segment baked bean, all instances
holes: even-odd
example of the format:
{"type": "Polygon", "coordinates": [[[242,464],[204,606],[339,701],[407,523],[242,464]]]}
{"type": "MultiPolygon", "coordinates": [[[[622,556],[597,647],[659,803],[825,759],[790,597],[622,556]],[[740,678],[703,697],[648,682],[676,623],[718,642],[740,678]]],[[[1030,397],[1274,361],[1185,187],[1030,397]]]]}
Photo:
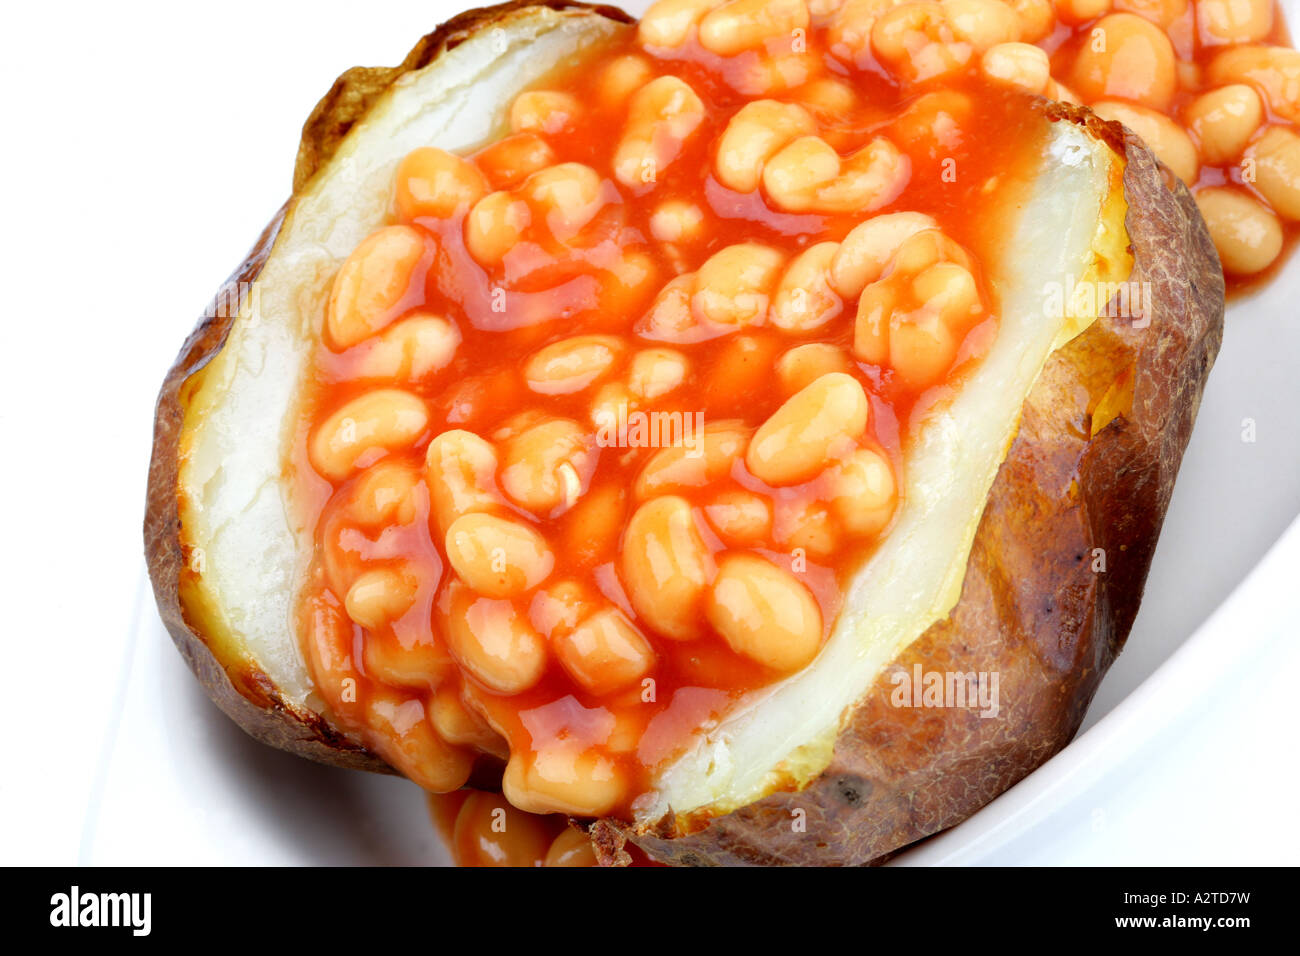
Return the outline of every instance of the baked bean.
{"type": "Polygon", "coordinates": [[[1261,272],[1273,262],[1281,251],[1283,240],[1282,228],[1276,216],[1256,200],[1233,187],[1211,187],[1196,192],[1196,200],[1218,252],[1225,272],[1245,275],[1261,272]]]}
{"type": "Polygon", "coordinates": [[[475,791],[467,798],[456,817],[452,837],[457,865],[481,867],[538,867],[544,865],[550,846],[548,830],[540,819],[516,808],[500,795],[475,791]]]}
{"type": "Polygon", "coordinates": [[[970,44],[976,52],[983,52],[997,45],[1012,43],[1020,40],[1021,34],[1020,20],[1016,12],[1010,5],[999,0],[940,0],[944,15],[956,39],[970,44]]]}
{"type": "Polygon", "coordinates": [[[922,388],[934,383],[952,365],[959,343],[952,326],[965,327],[982,311],[974,281],[967,268],[970,259],[961,248],[936,230],[924,230],[907,239],[895,254],[890,278],[868,285],[860,298],[855,326],[854,355],[863,362],[892,367],[901,381],[912,388],[922,388]],[[921,306],[910,312],[900,307],[899,282],[910,275],[910,294],[921,306]]]}
{"type": "Polygon", "coordinates": [[[335,714],[344,717],[354,715],[358,708],[356,694],[346,692],[356,686],[355,668],[352,657],[354,645],[354,625],[332,594],[327,591],[314,593],[304,601],[303,612],[307,638],[303,643],[306,660],[316,688],[335,714]]]}
{"type": "Polygon", "coordinates": [[[994,45],[984,52],[981,59],[981,70],[990,79],[1037,94],[1044,91],[1050,78],[1050,65],[1046,52],[1040,48],[1028,43],[1011,42],[994,45]]]}
{"type": "Polygon", "coordinates": [[[894,135],[899,142],[907,143],[913,155],[922,152],[932,160],[944,159],[963,143],[974,108],[970,96],[957,90],[942,90],[923,94],[911,103],[893,123],[894,135]]]}
{"type": "Polygon", "coordinates": [[[459,665],[489,689],[497,693],[511,695],[524,691],[536,684],[546,669],[548,656],[546,642],[510,601],[479,597],[463,586],[453,583],[440,601],[447,647],[459,665]]]}
{"type": "Polygon", "coordinates": [[[701,238],[703,234],[704,216],[699,207],[692,203],[680,200],[670,200],[657,207],[650,219],[651,234],[661,241],[675,243],[692,242],[701,238]]]}
{"type": "Polygon", "coordinates": [[[579,829],[569,827],[557,835],[547,852],[544,865],[548,867],[593,867],[598,865],[591,838],[579,829]]]}
{"type": "Polygon", "coordinates": [[[347,593],[345,604],[349,617],[358,624],[369,630],[376,630],[403,615],[411,608],[418,592],[419,581],[410,570],[384,567],[365,572],[356,579],[347,593]]]}
{"type": "Polygon", "coordinates": [[[856,299],[868,284],[878,279],[891,259],[906,240],[921,231],[936,228],[936,221],[928,215],[914,212],[902,212],[873,217],[855,227],[844,239],[832,260],[830,268],[830,280],[833,287],[846,299],[856,299]]]}
{"type": "Polygon", "coordinates": [[[353,487],[347,515],[358,524],[371,529],[410,524],[416,518],[416,493],[421,480],[417,471],[405,462],[381,460],[358,476],[353,487]]]}
{"type": "Polygon", "coordinates": [[[795,140],[778,151],[764,166],[762,180],[764,191],[779,208],[791,212],[842,213],[866,213],[892,201],[911,178],[909,162],[888,139],[877,137],[852,154],[842,159],[833,147],[817,136],[806,136],[795,140]]]}
{"type": "Polygon", "coordinates": [[[362,346],[365,350],[356,365],[356,377],[417,381],[437,373],[450,364],[461,341],[460,333],[451,320],[422,310],[390,326],[362,346]]]}
{"type": "Polygon", "coordinates": [[[1194,184],[1199,174],[1199,161],[1195,145],[1182,127],[1160,112],[1147,108],[1116,101],[1101,101],[1091,105],[1092,110],[1104,119],[1122,123],[1140,136],[1155,155],[1177,176],[1189,185],[1194,184]]]}
{"type": "Polygon", "coordinates": [[[544,347],[529,358],[524,365],[524,376],[531,390],[544,395],[561,395],[581,392],[600,379],[608,372],[624,351],[623,341],[615,335],[583,335],[564,339],[544,347]]]}
{"type": "Polygon", "coordinates": [[[738,192],[750,193],[760,186],[764,164],[784,146],[796,139],[816,133],[817,125],[813,117],[801,105],[766,99],[748,103],[733,115],[718,142],[715,164],[715,176],[721,184],[738,192]]]}
{"type": "Polygon", "coordinates": [[[1247,150],[1247,156],[1255,161],[1255,186],[1277,213],[1287,220],[1300,220],[1300,137],[1291,129],[1281,126],[1272,126],[1247,150]]]}
{"type": "Polygon", "coordinates": [[[665,348],[653,348],[637,352],[629,364],[627,380],[628,391],[635,398],[645,401],[652,401],[672,392],[684,383],[689,367],[689,361],[682,352],[665,348]]]}
{"type": "Polygon", "coordinates": [[[529,605],[529,617],[535,628],[549,640],[553,642],[566,635],[586,619],[604,606],[604,601],[590,586],[573,579],[567,579],[552,583],[536,592],[529,605]]]}
{"type": "Polygon", "coordinates": [[[605,203],[604,181],[592,167],[568,161],[535,173],[526,180],[523,188],[533,204],[542,214],[552,235],[561,240],[571,239],[588,224],[605,203]]]}
{"type": "Polygon", "coordinates": [[[551,146],[543,139],[534,133],[518,133],[501,139],[477,153],[474,159],[494,190],[508,190],[520,184],[531,174],[556,163],[556,156],[551,146]]]}
{"type": "Polygon", "coordinates": [[[311,463],[325,477],[336,481],[348,476],[363,460],[378,450],[392,451],[412,444],[428,426],[429,416],[424,404],[416,395],[396,389],[377,389],[354,398],[325,419],[312,437],[309,448],[311,463]]]}
{"type": "Polygon", "coordinates": [[[892,7],[877,18],[871,29],[871,46],[878,60],[896,76],[905,80],[921,82],[962,69],[971,59],[973,48],[969,42],[959,42],[943,4],[930,0],[919,0],[892,7]]]}
{"type": "Polygon", "coordinates": [[[800,104],[806,108],[819,114],[824,118],[833,120],[851,113],[859,104],[858,94],[850,84],[842,80],[833,78],[822,78],[813,81],[798,89],[795,94],[800,104]]]}
{"type": "Polygon", "coordinates": [[[790,38],[795,30],[806,29],[809,23],[809,14],[805,0],[727,0],[709,11],[699,23],[698,34],[700,44],[705,49],[721,56],[732,56],[741,52],[757,48],[773,40],[790,38]]]}
{"type": "Polygon", "coordinates": [[[626,54],[615,59],[605,66],[599,86],[599,96],[603,105],[607,108],[623,104],[635,91],[648,83],[653,77],[653,70],[645,58],[632,54],[626,54]]]}
{"type": "Polygon", "coordinates": [[[959,342],[948,324],[936,313],[922,309],[900,316],[896,314],[889,328],[889,363],[901,381],[911,389],[921,389],[939,381],[951,367],[956,355],[959,342]]]}
{"type": "Polygon", "coordinates": [[[433,697],[430,707],[430,718],[436,731],[441,738],[449,743],[505,758],[508,754],[508,747],[505,740],[498,734],[476,713],[465,705],[457,688],[448,684],[438,688],[433,697]]]}
{"type": "Polygon", "coordinates": [[[936,314],[947,326],[964,329],[983,312],[978,290],[973,276],[965,267],[957,263],[945,261],[935,263],[916,275],[912,282],[913,295],[928,310],[936,314]]]}
{"type": "Polygon", "coordinates": [[[792,395],[824,375],[834,372],[850,373],[852,369],[852,363],[840,347],[827,343],[808,343],[789,350],[782,355],[776,365],[777,378],[784,393],[792,395]]]}
{"type": "Polygon", "coordinates": [[[641,43],[650,47],[673,48],[683,45],[693,29],[716,4],[716,0],[656,0],[643,15],[638,26],[638,38],[641,43]]]}
{"type": "Polygon", "coordinates": [[[681,79],[673,76],[661,76],[641,88],[630,98],[627,121],[612,158],[616,179],[625,186],[636,188],[654,181],[678,156],[683,145],[704,119],[704,105],[693,89],[681,79]]]}
{"type": "Polygon", "coordinates": [[[840,546],[839,530],[827,504],[818,500],[796,499],[782,499],[777,502],[773,534],[774,543],[779,547],[793,554],[797,550],[814,559],[821,560],[829,558],[840,546]]]}
{"type": "Polygon", "coordinates": [[[625,383],[620,381],[606,383],[598,389],[591,405],[590,421],[597,430],[605,429],[607,434],[612,429],[616,429],[621,409],[629,412],[637,408],[638,404],[625,383]]]}
{"type": "Polygon", "coordinates": [[[604,316],[619,317],[640,313],[663,282],[657,263],[650,255],[637,250],[625,250],[604,273],[599,302],[599,309],[604,316]]]}
{"type": "Polygon", "coordinates": [[[434,732],[431,722],[427,720],[423,702],[380,687],[373,687],[365,703],[366,721],[373,734],[371,742],[385,760],[418,785],[431,792],[442,793],[457,789],[467,781],[474,761],[474,756],[464,749],[447,744],[434,732]]]}
{"type": "Polygon", "coordinates": [[[776,52],[760,52],[738,58],[738,68],[730,75],[730,82],[736,92],[750,99],[785,94],[811,81],[823,68],[817,57],[810,55],[805,49],[795,53],[795,37],[790,37],[789,50],[782,49],[787,44],[772,45],[776,52]]]}
{"type": "Polygon", "coordinates": [[[703,263],[696,274],[694,292],[691,298],[692,311],[702,319],[715,325],[732,326],[755,326],[763,324],[767,315],[771,291],[778,279],[785,262],[785,256],[776,249],[755,243],[738,243],[720,250],[703,263]]]}
{"type": "MultiPolygon", "coordinates": [[[[388,631],[371,631],[365,635],[363,645],[364,672],[370,679],[391,687],[400,687],[426,692],[440,683],[457,675],[457,664],[435,634],[416,626],[388,631]]],[[[450,743],[460,743],[444,737],[450,743]]]]}
{"type": "Polygon", "coordinates": [[[1198,146],[1200,156],[1208,165],[1222,165],[1234,162],[1242,153],[1250,139],[1263,121],[1263,107],[1259,96],[1251,86],[1243,84],[1231,84],[1203,94],[1191,102],[1184,112],[1183,120],[1198,146]]]}
{"type": "Polygon", "coordinates": [[[459,577],[474,591],[487,597],[504,598],[516,596],[537,586],[549,575],[554,566],[554,557],[544,537],[532,528],[520,522],[484,513],[470,513],[457,518],[448,529],[445,542],[446,557],[459,577]]]}
{"type": "Polygon", "coordinates": [[[812,661],[820,647],[823,629],[820,609],[811,591],[791,574],[756,555],[748,553],[729,553],[721,559],[716,579],[705,600],[708,621],[734,651],[772,669],[787,673],[797,671],[812,661]]]}
{"type": "Polygon", "coordinates": [[[442,536],[460,516],[477,512],[491,512],[499,509],[501,502],[496,493],[496,473],[498,462],[496,450],[489,442],[472,432],[458,429],[441,433],[432,440],[426,452],[425,482],[430,494],[431,509],[442,536]]]}
{"type": "Polygon", "coordinates": [[[515,133],[525,132],[552,135],[562,132],[572,124],[582,109],[576,97],[570,94],[556,91],[537,90],[520,93],[513,102],[510,113],[511,130],[515,133]]]}
{"type": "Polygon", "coordinates": [[[827,32],[827,47],[833,56],[848,63],[858,63],[871,53],[871,30],[880,16],[896,4],[896,0],[844,0],[832,13],[827,32]]]}
{"type": "Polygon", "coordinates": [[[528,611],[529,619],[536,630],[552,643],[567,634],[604,605],[603,601],[589,585],[574,579],[566,579],[551,583],[537,591],[530,601],[528,611]]]}
{"type": "Polygon", "coordinates": [[[399,316],[402,303],[411,289],[421,281],[416,271],[430,249],[420,231],[412,227],[398,225],[380,229],[362,241],[342,265],[334,281],[327,306],[327,328],[332,345],[340,349],[351,347],[379,331],[399,316]]]}
{"type": "Polygon", "coordinates": [[[617,608],[609,607],[592,614],[573,628],[553,639],[556,656],[570,677],[592,694],[602,696],[630,685],[641,679],[654,665],[655,653],[647,640],[617,608]]]}
{"type": "Polygon", "coordinates": [[[489,190],[484,175],[474,163],[444,150],[431,147],[423,147],[410,152],[399,164],[396,175],[395,205],[399,217],[408,222],[423,217],[443,219],[462,214],[489,190]]]}
{"type": "Polygon", "coordinates": [[[591,435],[578,423],[568,419],[550,419],[528,428],[504,443],[500,479],[501,487],[509,498],[540,517],[553,517],[571,508],[585,491],[596,465],[598,452],[591,435]]]}
{"type": "Polygon", "coordinates": [[[718,494],[703,509],[708,522],[725,542],[734,547],[750,547],[758,545],[770,537],[772,529],[772,510],[767,500],[760,495],[745,490],[730,490],[718,494]]]}
{"type": "Polygon", "coordinates": [[[618,709],[614,710],[614,727],[602,744],[606,752],[616,754],[630,754],[637,750],[644,735],[648,720],[643,719],[643,715],[634,711],[639,710],[641,687],[632,688],[621,697],[615,697],[612,702],[618,709]]]}
{"type": "Polygon", "coordinates": [[[877,535],[891,519],[896,500],[896,486],[892,469],[888,461],[876,451],[864,448],[856,451],[842,462],[832,466],[828,474],[829,498],[831,509],[838,525],[851,535],[865,537],[877,535]]]}
{"type": "Polygon", "coordinates": [[[504,191],[497,191],[486,196],[472,207],[466,220],[464,232],[465,246],[479,264],[488,267],[498,265],[509,251],[517,245],[532,220],[527,204],[504,191]]]}
{"type": "Polygon", "coordinates": [[[569,742],[561,741],[541,748],[529,757],[513,754],[507,764],[502,780],[503,793],[512,804],[530,813],[561,813],[581,817],[595,817],[607,815],[626,797],[628,780],[610,758],[596,751],[584,750],[569,742]]]}
{"type": "Polygon", "coordinates": [[[651,308],[635,327],[636,334],[648,340],[685,344],[697,342],[713,337],[726,331],[705,326],[696,319],[690,306],[696,283],[696,273],[687,273],[670,280],[658,293],[651,308]]]}
{"type": "Polygon", "coordinates": [[[915,274],[938,262],[953,262],[969,269],[971,265],[970,258],[962,248],[938,229],[925,229],[907,237],[894,252],[892,274],[900,273],[915,274]]]}
{"type": "Polygon", "coordinates": [[[739,421],[709,422],[697,437],[698,444],[691,446],[679,445],[659,449],[644,465],[635,483],[634,492],[636,498],[643,501],[657,495],[706,486],[729,476],[735,463],[745,454],[750,434],[749,429],[739,421]]]}
{"type": "Polygon", "coordinates": [[[679,496],[663,496],[642,504],[634,513],[625,530],[620,558],[621,578],[634,609],[650,628],[665,637],[675,640],[687,640],[700,636],[699,603],[714,572],[713,560],[696,526],[690,503],[679,496]]]}
{"type": "Polygon", "coordinates": [[[1274,112],[1292,123],[1300,123],[1300,52],[1287,47],[1252,45],[1227,48],[1212,60],[1207,71],[1206,82],[1213,86],[1243,83],[1252,85],[1263,95],[1274,112]]]}
{"type": "Polygon", "coordinates": [[[1021,40],[1030,43],[1038,42],[1052,32],[1055,26],[1056,14],[1052,0],[1011,0],[1010,5],[1015,12],[1019,21],[1021,40]]]}
{"type": "Polygon", "coordinates": [[[1196,0],[1196,20],[1202,44],[1208,46],[1223,44],[1240,44],[1256,42],[1265,39],[1272,31],[1274,19],[1274,0],[1196,0]]]}
{"type": "Polygon", "coordinates": [[[843,301],[830,286],[829,275],[831,264],[839,249],[839,244],[834,242],[822,242],[809,247],[795,257],[788,266],[778,285],[771,305],[770,316],[772,324],[786,332],[801,334],[815,331],[834,319],[843,309],[843,301]]]}
{"type": "Polygon", "coordinates": [[[1124,99],[1162,111],[1167,110],[1177,85],[1175,53],[1168,37],[1158,26],[1134,14],[1118,13],[1103,17],[1092,29],[1092,37],[1085,39],[1076,56],[1070,75],[1073,88],[1088,101],[1112,98],[1124,99]]]}
{"type": "Polygon", "coordinates": [[[864,289],[859,299],[857,315],[855,320],[853,354],[859,361],[884,367],[889,361],[889,334],[898,298],[895,284],[878,281],[870,284],[864,289]]]}
{"type": "Polygon", "coordinates": [[[824,468],[841,450],[861,436],[867,426],[869,410],[866,394],[861,384],[849,374],[833,372],[818,379],[788,399],[756,432],[746,452],[745,460],[751,474],[770,485],[778,486],[796,484],[809,479],[824,468]]]}

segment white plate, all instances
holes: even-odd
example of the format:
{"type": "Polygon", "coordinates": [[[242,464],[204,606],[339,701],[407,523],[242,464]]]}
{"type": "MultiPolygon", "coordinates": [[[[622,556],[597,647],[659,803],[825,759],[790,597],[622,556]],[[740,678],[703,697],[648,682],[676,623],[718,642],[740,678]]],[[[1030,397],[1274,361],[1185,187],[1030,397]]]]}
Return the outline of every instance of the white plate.
{"type": "MultiPolygon", "coordinates": [[[[1295,528],[1254,575],[1247,576],[1300,510],[1300,377],[1295,368],[1300,351],[1300,258],[1260,295],[1229,308],[1225,339],[1177,485],[1134,631],[1126,649],[1101,686],[1081,739],[968,822],[901,857],[902,862],[1052,863],[1258,861],[1300,859],[1300,829],[1293,817],[1296,778],[1286,755],[1294,752],[1287,674],[1300,662],[1289,603],[1300,568],[1300,529],[1295,528]],[[1247,419],[1253,420],[1256,441],[1242,441],[1247,419]]],[[[101,720],[105,744],[95,766],[78,855],[82,863],[155,864],[445,863],[419,791],[403,781],[319,767],[253,743],[209,704],[159,624],[143,573],[114,703],[101,720]]],[[[189,329],[183,312],[170,332],[177,345],[189,329]]],[[[455,11],[445,2],[428,14],[431,23],[455,11]]],[[[280,171],[288,157],[267,156],[268,168],[280,171]]],[[[1295,22],[1298,0],[1285,0],[1295,22]]]]}

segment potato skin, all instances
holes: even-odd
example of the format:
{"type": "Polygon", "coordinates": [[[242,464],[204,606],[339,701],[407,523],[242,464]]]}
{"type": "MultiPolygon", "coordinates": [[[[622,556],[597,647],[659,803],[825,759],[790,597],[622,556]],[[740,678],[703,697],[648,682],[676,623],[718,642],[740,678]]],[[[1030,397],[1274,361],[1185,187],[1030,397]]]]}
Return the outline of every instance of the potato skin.
{"type": "MultiPolygon", "coordinates": [[[[231,646],[227,635],[205,633],[185,601],[186,582],[196,574],[188,566],[189,552],[179,513],[179,450],[188,392],[187,383],[222,349],[234,320],[219,307],[223,298],[220,292],[187,340],[164,382],[157,401],[144,526],[145,555],[160,615],[181,654],[216,705],[255,739],[325,764],[388,773],[395,772],[383,761],[332,727],[323,716],[288,703],[271,680],[241,648],[231,646]]],[[[253,281],[261,271],[289,210],[355,123],[392,83],[407,72],[423,68],[476,32],[500,25],[521,11],[538,6],[598,14],[620,22],[630,22],[628,15],[614,8],[560,0],[539,3],[520,0],[460,14],[420,40],[400,65],[392,68],[354,68],[340,76],[306,121],[295,166],[292,196],[271,221],[249,254],[221,289],[253,281]]]]}
{"type": "Polygon", "coordinates": [[[1123,646],[1133,622],[1175,478],[1223,332],[1224,284],[1219,260],[1189,191],[1132,134],[1081,109],[1055,104],[1046,108],[1050,119],[1083,125],[1125,157],[1126,224],[1135,260],[1132,281],[1150,283],[1149,327],[1135,328],[1132,319],[1103,317],[1051,357],[1025,404],[1018,434],[995,480],[971,551],[959,604],[900,655],[861,700],[836,741],[832,763],[802,792],[779,792],[710,822],[696,833],[678,833],[669,817],[650,832],[636,835],[618,823],[599,822],[592,831],[602,863],[625,862],[624,843],[630,838],[656,860],[677,865],[859,865],[881,861],[894,851],[964,820],[1064,747],[1076,732],[1102,677],[1123,646]],[[1000,715],[984,720],[971,708],[895,708],[888,674],[920,664],[924,670],[999,673],[1000,715]],[[1110,421],[1092,420],[1109,389],[1131,371],[1132,398],[1110,421]],[[1105,549],[1106,572],[1091,571],[1096,548],[1105,549]],[[794,833],[792,812],[803,809],[805,830],[794,833]]]}

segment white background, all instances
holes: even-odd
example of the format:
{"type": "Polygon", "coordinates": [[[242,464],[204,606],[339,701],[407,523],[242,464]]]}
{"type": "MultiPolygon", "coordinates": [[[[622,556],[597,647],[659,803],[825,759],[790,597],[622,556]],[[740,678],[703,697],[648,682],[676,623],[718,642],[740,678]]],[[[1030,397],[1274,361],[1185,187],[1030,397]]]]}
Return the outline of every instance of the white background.
{"type": "MultiPolygon", "coordinates": [[[[397,63],[417,38],[457,11],[459,3],[234,2],[215,4],[7,4],[0,16],[0,67],[6,98],[1,170],[0,420],[4,663],[0,716],[9,743],[0,780],[0,863],[433,862],[441,859],[413,786],[314,766],[250,743],[208,704],[159,627],[144,581],[140,530],[155,392],[194,320],[288,193],[300,125],[335,76],[350,66],[397,63]]],[[[1300,648],[1291,600],[1300,574],[1300,527],[1208,626],[1192,636],[1300,511],[1299,261],[1264,295],[1235,306],[1130,646],[1101,689],[1084,738],[966,825],[913,853],[915,862],[1300,862],[1293,693],[1300,648]],[[1258,441],[1240,441],[1244,418],[1256,420],[1258,441]]]]}

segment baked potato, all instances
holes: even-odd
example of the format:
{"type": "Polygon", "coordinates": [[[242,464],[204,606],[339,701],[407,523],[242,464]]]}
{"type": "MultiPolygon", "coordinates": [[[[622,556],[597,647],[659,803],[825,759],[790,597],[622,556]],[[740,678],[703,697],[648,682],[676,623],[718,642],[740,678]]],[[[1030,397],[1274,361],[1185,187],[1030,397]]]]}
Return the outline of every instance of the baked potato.
{"type": "MultiPolygon", "coordinates": [[[[721,472],[767,491],[777,513],[790,490],[842,468],[844,455],[874,454],[873,486],[890,484],[878,515],[859,499],[831,508],[831,533],[869,527],[854,547],[826,560],[840,583],[832,601],[791,584],[778,545],[817,565],[814,534],[743,547],[682,488],[705,480],[655,485],[644,470],[627,472],[635,504],[607,565],[624,600],[599,614],[662,661],[708,629],[725,636],[723,703],[695,709],[671,741],[647,757],[645,723],[629,747],[642,773],[613,795],[577,796],[539,776],[521,748],[517,694],[534,694],[558,673],[585,714],[616,690],[635,697],[654,664],[609,679],[576,661],[569,629],[527,645],[560,660],[518,679],[523,643],[512,638],[509,675],[476,666],[462,624],[484,602],[556,593],[567,555],[519,517],[531,513],[538,528],[583,498],[592,475],[567,459],[531,486],[440,521],[438,489],[408,486],[424,538],[447,585],[411,585],[400,613],[411,608],[452,651],[422,658],[425,669],[386,712],[372,703],[361,718],[323,676],[337,663],[302,636],[311,615],[331,614],[353,667],[368,682],[366,621],[393,599],[391,587],[371,603],[358,577],[330,600],[304,600],[304,582],[333,580],[321,502],[352,493],[356,474],[398,454],[356,437],[318,438],[341,406],[322,401],[321,354],[348,352],[410,310],[406,279],[352,339],[339,318],[366,277],[348,264],[391,225],[396,202],[422,209],[440,196],[401,186],[403,158],[431,145],[455,155],[541,130],[547,119],[519,120],[519,94],[612,64],[638,28],[621,11],[572,3],[515,3],[460,15],[420,41],[402,65],[345,72],[306,121],[291,195],[183,347],[157,402],[144,541],[160,616],[214,703],[262,742],[332,765],[392,773],[395,767],[432,791],[500,783],[514,804],[581,819],[601,862],[618,865],[634,843],[657,862],[688,864],[866,864],[962,820],[1053,755],[1071,739],[1137,611],[1152,552],[1223,328],[1224,278],[1213,243],[1190,191],[1126,128],[1081,108],[1018,90],[987,96],[997,110],[1015,110],[1012,160],[929,216],[903,183],[890,185],[884,148],[864,158],[874,187],[855,191],[779,178],[776,148],[734,175],[754,175],[768,203],[813,237],[787,253],[801,261],[824,247],[835,306],[819,325],[777,326],[804,345],[839,343],[857,364],[822,368],[772,400],[734,392],[718,402],[741,418],[756,409],[721,472]],[[835,264],[853,265],[834,223],[919,215],[874,269],[872,283],[903,274],[899,249],[920,231],[943,250],[945,274],[969,279],[980,321],[970,320],[939,368],[903,349],[913,325],[855,325],[835,264]],[[705,590],[678,587],[682,577],[652,569],[663,540],[702,539],[705,590]],[[978,706],[927,705],[929,675],[991,678],[995,697],[978,706]],[[437,722],[437,682],[426,675],[459,672],[461,732],[437,722]],[[849,446],[811,434],[843,406],[873,437],[849,446]],[[473,549],[495,533],[530,556],[484,571],[473,549]],[[441,763],[414,759],[410,704],[441,763]],[[890,445],[879,396],[903,394],[890,445]]],[[[581,309],[554,305],[527,350],[569,339],[612,316],[645,345],[672,345],[695,363],[713,363],[735,334],[777,322],[793,258],[764,271],[759,295],[750,279],[710,299],[723,243],[706,244],[659,273],[654,296],[621,313],[601,294],[581,309]],[[683,315],[716,308],[729,317],[689,328],[659,319],[682,279],[694,283],[683,315]]],[[[679,112],[638,140],[624,129],[599,188],[628,197],[629,208],[663,184],[706,179],[717,201],[725,146],[700,147],[666,175],[679,112]]],[[[396,378],[442,375],[437,393],[409,387],[442,416],[442,428],[484,432],[503,449],[539,425],[497,422],[481,429],[459,378],[479,382],[473,356],[414,373],[408,350],[396,378]]],[[[736,63],[746,55],[724,22],[701,21],[710,5],[673,3],[648,40],[658,50],[672,29],[703,30],[736,63]]],[[[473,243],[496,195],[507,211],[518,176],[481,187],[449,215],[480,265],[487,254],[473,243]]],[[[381,418],[433,468],[436,413],[386,405],[381,418]]],[[[471,265],[442,233],[409,257],[426,257],[432,278],[467,280],[471,265]]],[[[747,388],[780,391],[794,362],[757,352],[747,388]]],[[[767,246],[745,241],[735,274],[764,270],[772,223],[752,228],[767,246]]],[[[731,85],[720,137],[741,103],[762,102],[750,71],[731,85]]],[[[462,301],[452,352],[493,320],[462,301]]],[[[944,155],[913,151],[906,161],[942,181],[944,155]]],[[[571,392],[533,388],[529,399],[544,411],[571,392]]],[[[528,378],[527,352],[502,351],[528,378]]],[[[487,329],[527,338],[527,322],[487,329]]],[[[815,168],[821,144],[790,169],[815,168]]],[[[905,126],[876,123],[906,146],[905,126]]],[[[916,97],[889,123],[915,117],[916,97]]],[[[549,432],[541,453],[568,440],[549,432]]]]}

